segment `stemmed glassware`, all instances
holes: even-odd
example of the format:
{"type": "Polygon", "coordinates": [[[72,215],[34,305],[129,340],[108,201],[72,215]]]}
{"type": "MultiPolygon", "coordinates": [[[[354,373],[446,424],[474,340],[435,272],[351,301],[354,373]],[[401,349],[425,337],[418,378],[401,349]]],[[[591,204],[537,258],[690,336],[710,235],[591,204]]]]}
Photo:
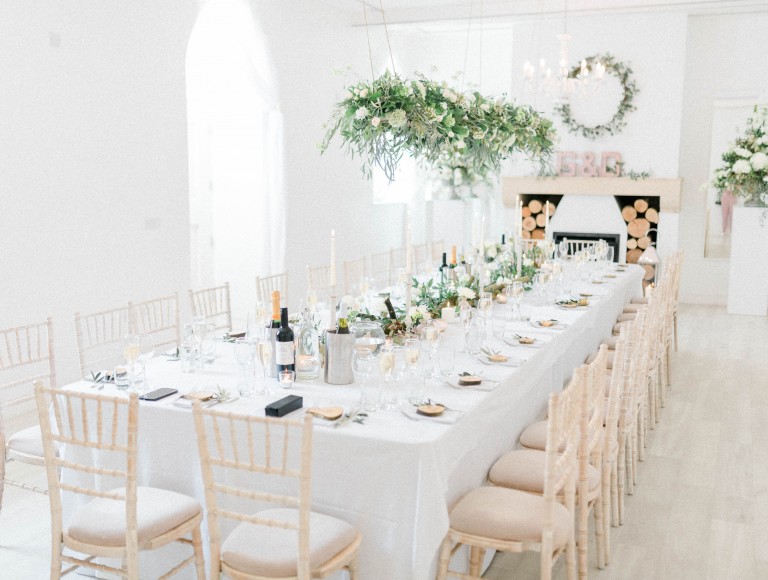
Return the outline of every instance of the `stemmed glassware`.
{"type": "Polygon", "coordinates": [[[270,390],[267,385],[267,376],[266,374],[268,366],[272,360],[272,354],[273,346],[271,341],[265,333],[260,336],[256,342],[256,346],[258,358],[262,371],[263,379],[265,386],[265,392],[269,392],[270,390]]]}
{"type": "Polygon", "coordinates": [[[139,348],[138,362],[140,363],[142,370],[142,391],[148,391],[150,386],[147,375],[147,363],[155,355],[155,344],[152,336],[147,334],[138,336],[139,348]]]}
{"type": "Polygon", "coordinates": [[[405,340],[404,349],[405,362],[410,375],[413,377],[417,374],[418,365],[420,357],[419,341],[415,338],[409,338],[405,340]]]}
{"type": "Polygon", "coordinates": [[[435,354],[439,345],[440,333],[438,327],[431,319],[424,327],[422,331],[422,339],[429,354],[429,371],[433,374],[439,374],[439,369],[436,368],[435,354]]]}
{"type": "Polygon", "coordinates": [[[254,391],[254,376],[256,349],[256,345],[249,339],[242,338],[235,341],[235,359],[237,364],[239,377],[238,387],[240,394],[244,397],[249,397],[253,395],[254,391]]]}
{"type": "Polygon", "coordinates": [[[468,344],[469,330],[472,324],[473,310],[468,302],[464,301],[459,305],[459,318],[464,332],[465,342],[465,351],[469,352],[468,344]]]}
{"type": "Polygon", "coordinates": [[[390,344],[386,344],[381,350],[378,356],[378,364],[381,375],[384,382],[384,388],[387,400],[384,405],[386,409],[394,407],[394,398],[390,392],[391,384],[395,374],[396,360],[394,348],[390,344]]]}
{"type": "Polygon", "coordinates": [[[483,322],[483,324],[486,329],[486,333],[490,335],[489,322],[492,306],[492,293],[488,292],[480,292],[477,307],[478,311],[483,322]]]}
{"type": "Polygon", "coordinates": [[[130,376],[130,390],[135,390],[136,384],[135,363],[139,360],[140,350],[139,336],[134,334],[129,334],[124,337],[123,344],[123,354],[128,365],[130,376]]]}
{"type": "Polygon", "coordinates": [[[380,391],[375,384],[373,385],[369,384],[369,380],[372,373],[375,358],[371,348],[356,348],[352,358],[352,369],[356,379],[360,383],[361,399],[361,405],[364,411],[372,412],[378,410],[380,401],[380,391]]]}

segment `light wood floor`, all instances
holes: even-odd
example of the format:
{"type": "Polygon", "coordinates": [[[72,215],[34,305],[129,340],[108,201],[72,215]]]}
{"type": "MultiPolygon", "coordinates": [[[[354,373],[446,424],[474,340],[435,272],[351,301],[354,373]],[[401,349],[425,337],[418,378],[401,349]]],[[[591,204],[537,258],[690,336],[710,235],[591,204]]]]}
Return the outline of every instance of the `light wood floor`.
{"type": "MultiPolygon", "coordinates": [[[[626,525],[612,530],[612,564],[602,572],[593,567],[589,577],[601,580],[712,580],[768,578],[768,511],[768,322],[768,318],[727,316],[723,308],[682,305],[680,317],[680,351],[673,358],[671,392],[657,429],[651,433],[645,462],[640,465],[639,486],[634,496],[627,498],[626,525]]],[[[47,497],[7,486],[0,519],[0,578],[33,580],[48,578],[50,535],[47,497]]],[[[538,579],[537,555],[498,555],[486,574],[487,579],[538,579]]],[[[44,484],[43,469],[11,463],[8,475],[44,484]]],[[[556,578],[565,579],[563,565],[558,565],[556,578]]],[[[594,563],[593,546],[589,553],[594,563]]]]}

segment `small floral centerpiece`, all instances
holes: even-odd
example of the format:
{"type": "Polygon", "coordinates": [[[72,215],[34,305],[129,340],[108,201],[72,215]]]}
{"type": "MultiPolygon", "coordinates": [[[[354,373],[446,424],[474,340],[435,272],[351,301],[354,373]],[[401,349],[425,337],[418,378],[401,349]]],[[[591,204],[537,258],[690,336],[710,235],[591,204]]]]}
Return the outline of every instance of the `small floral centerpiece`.
{"type": "Polygon", "coordinates": [[[350,87],[344,100],[337,104],[321,148],[324,152],[335,135],[339,135],[350,154],[361,156],[363,174],[370,176],[373,165],[378,165],[389,179],[393,180],[398,161],[407,153],[423,164],[432,167],[457,153],[465,157],[473,172],[481,176],[499,172],[501,161],[517,152],[523,152],[537,159],[548,158],[552,151],[554,134],[552,123],[528,106],[517,105],[503,98],[489,98],[477,92],[464,93],[443,83],[432,81],[419,74],[410,81],[388,71],[371,82],[362,81],[350,87]]]}
{"type": "Polygon", "coordinates": [[[723,164],[715,171],[712,185],[718,192],[720,198],[725,190],[730,190],[734,195],[744,198],[745,202],[755,205],[768,205],[768,107],[759,107],[755,106],[753,117],[748,118],[745,134],[738,138],[722,156],[723,164]]]}

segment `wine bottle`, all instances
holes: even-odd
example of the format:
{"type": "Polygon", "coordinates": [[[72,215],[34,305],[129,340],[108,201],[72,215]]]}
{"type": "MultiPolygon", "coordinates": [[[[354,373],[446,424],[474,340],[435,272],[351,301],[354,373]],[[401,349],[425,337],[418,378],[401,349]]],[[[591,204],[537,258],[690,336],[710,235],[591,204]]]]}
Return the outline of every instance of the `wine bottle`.
{"type": "Polygon", "coordinates": [[[446,272],[444,271],[448,268],[447,259],[447,253],[444,252],[442,255],[442,263],[440,267],[439,266],[440,277],[441,283],[444,284],[445,282],[445,278],[446,272]]]}
{"type": "Polygon", "coordinates": [[[397,320],[397,316],[393,306],[389,297],[387,297],[384,302],[386,309],[387,309],[389,318],[393,321],[397,320]]]}
{"type": "Polygon", "coordinates": [[[342,302],[340,307],[339,314],[337,329],[337,334],[348,334],[350,333],[347,315],[348,316],[346,303],[342,302]]]}
{"type": "Polygon", "coordinates": [[[502,234],[501,240],[501,244],[502,246],[506,244],[506,238],[505,234],[502,234]]]}
{"type": "Polygon", "coordinates": [[[280,291],[272,291],[272,315],[271,326],[269,326],[273,329],[279,329],[281,324],[280,299],[280,291]]]}
{"type": "Polygon", "coordinates": [[[286,370],[295,371],[295,356],[294,333],[290,327],[288,321],[288,308],[282,308],[280,312],[280,327],[277,333],[276,340],[276,369],[279,378],[280,372],[286,370]]]}

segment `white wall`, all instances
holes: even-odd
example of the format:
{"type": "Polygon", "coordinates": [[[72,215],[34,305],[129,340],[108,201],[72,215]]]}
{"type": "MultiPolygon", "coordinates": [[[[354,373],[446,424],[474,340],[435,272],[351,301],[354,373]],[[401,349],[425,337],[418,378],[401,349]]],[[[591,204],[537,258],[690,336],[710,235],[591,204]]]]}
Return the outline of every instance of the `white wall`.
{"type": "Polygon", "coordinates": [[[0,6],[0,68],[4,76],[0,92],[0,328],[54,317],[59,380],[68,381],[78,376],[72,313],[111,308],[131,300],[145,299],[188,288],[189,270],[186,123],[184,80],[185,49],[197,8],[185,2],[72,2],[5,0],[0,6]]]}
{"type": "MultiPolygon", "coordinates": [[[[707,193],[700,186],[711,179],[709,172],[711,151],[714,102],[719,99],[740,98],[744,97],[755,99],[768,88],[768,69],[766,57],[768,50],[768,13],[732,15],[698,16],[689,18],[685,90],[682,111],[682,136],[680,150],[680,173],[684,177],[683,212],[680,217],[681,245],[686,251],[681,278],[681,300],[688,302],[726,304],[728,286],[729,259],[704,258],[704,247],[707,193]]],[[[741,123],[742,128],[747,123],[745,118],[741,123]]]]}

